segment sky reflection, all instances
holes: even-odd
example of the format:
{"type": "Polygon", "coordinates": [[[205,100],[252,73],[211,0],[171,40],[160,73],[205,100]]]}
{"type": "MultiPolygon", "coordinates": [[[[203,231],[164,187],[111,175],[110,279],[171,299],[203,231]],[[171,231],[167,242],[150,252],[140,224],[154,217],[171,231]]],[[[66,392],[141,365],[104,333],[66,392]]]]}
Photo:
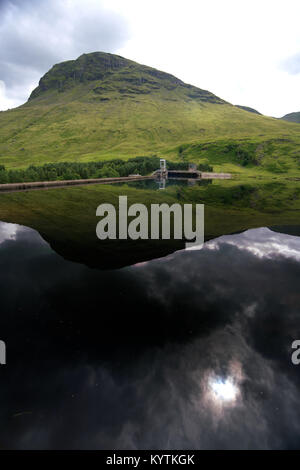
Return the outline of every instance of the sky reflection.
{"type": "Polygon", "coordinates": [[[209,381],[209,386],[213,394],[214,400],[222,402],[235,402],[238,394],[238,387],[234,383],[233,377],[211,377],[209,381]]]}
{"type": "Polygon", "coordinates": [[[259,258],[267,257],[271,258],[277,255],[283,256],[289,258],[293,258],[300,262],[300,237],[289,235],[282,233],[277,233],[267,228],[250,229],[238,235],[225,235],[209,242],[205,246],[209,249],[218,249],[221,243],[226,243],[237,247],[242,250],[246,250],[259,258]]]}
{"type": "Polygon", "coordinates": [[[0,244],[0,290],[1,298],[0,337],[7,342],[8,364],[0,370],[0,440],[2,448],[39,449],[79,448],[86,449],[163,449],[298,448],[300,431],[299,369],[291,363],[291,342],[300,337],[299,296],[300,263],[297,255],[300,249],[300,238],[260,229],[218,239],[205,245],[202,250],[192,252],[180,251],[169,257],[118,270],[101,271],[65,260],[51,249],[36,232],[21,227],[9,228],[0,223],[0,233],[12,233],[0,244]]]}

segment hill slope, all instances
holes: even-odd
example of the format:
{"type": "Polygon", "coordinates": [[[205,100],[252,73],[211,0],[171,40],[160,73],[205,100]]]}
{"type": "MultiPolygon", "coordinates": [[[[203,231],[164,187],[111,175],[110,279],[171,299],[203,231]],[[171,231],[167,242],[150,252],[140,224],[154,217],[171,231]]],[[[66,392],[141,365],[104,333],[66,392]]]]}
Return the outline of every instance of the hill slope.
{"type": "Polygon", "coordinates": [[[0,163],[10,167],[25,167],[29,165],[58,161],[87,161],[112,158],[127,158],[139,155],[161,155],[169,159],[203,161],[212,163],[216,170],[243,171],[256,171],[295,172],[300,170],[299,129],[298,125],[244,111],[228,103],[209,92],[184,83],[173,76],[115,55],[97,52],[80,56],[77,60],[64,62],[56,65],[40,79],[39,85],[32,93],[27,103],[17,108],[0,113],[0,163]]]}
{"type": "Polygon", "coordinates": [[[234,105],[237,107],[246,111],[260,115],[262,114],[255,109],[247,106],[239,105],[234,105]]]}
{"type": "Polygon", "coordinates": [[[286,115],[281,118],[283,120],[298,123],[300,123],[300,112],[294,112],[286,115]]]}

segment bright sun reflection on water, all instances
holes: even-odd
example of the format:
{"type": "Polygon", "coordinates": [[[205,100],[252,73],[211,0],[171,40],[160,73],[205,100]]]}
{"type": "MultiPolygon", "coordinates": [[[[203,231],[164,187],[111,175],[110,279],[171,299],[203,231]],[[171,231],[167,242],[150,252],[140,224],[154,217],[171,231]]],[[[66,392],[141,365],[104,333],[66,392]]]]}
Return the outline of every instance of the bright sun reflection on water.
{"type": "Polygon", "coordinates": [[[213,393],[215,398],[221,401],[231,402],[235,400],[237,396],[238,392],[238,388],[233,382],[230,378],[224,379],[220,377],[216,377],[218,378],[211,379],[210,382],[210,388],[213,393]]]}

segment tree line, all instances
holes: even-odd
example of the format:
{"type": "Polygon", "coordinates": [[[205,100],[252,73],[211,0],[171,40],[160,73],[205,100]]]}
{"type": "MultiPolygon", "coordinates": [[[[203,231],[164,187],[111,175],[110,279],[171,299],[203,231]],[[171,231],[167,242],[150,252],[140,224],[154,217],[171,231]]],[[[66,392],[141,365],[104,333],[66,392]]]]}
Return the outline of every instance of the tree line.
{"type": "MultiPolygon", "coordinates": [[[[4,165],[0,165],[0,184],[42,181],[52,181],[99,178],[116,177],[124,177],[133,174],[147,175],[159,168],[159,157],[155,156],[148,157],[144,156],[140,156],[125,161],[120,159],[92,162],[65,162],[49,163],[42,165],[31,165],[25,169],[6,169],[4,165]]],[[[188,170],[188,163],[167,162],[167,167],[171,170],[188,170]]],[[[198,167],[200,171],[213,171],[212,167],[206,164],[200,164],[198,167]]]]}

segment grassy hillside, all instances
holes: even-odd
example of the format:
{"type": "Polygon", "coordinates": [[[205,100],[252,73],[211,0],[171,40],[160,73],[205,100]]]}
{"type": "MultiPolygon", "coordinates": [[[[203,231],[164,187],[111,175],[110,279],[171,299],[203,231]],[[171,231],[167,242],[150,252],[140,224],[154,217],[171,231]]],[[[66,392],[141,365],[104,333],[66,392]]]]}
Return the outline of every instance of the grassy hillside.
{"type": "Polygon", "coordinates": [[[261,115],[262,114],[253,108],[241,105],[234,105],[237,107],[246,111],[257,114],[261,115]]]}
{"type": "Polygon", "coordinates": [[[285,115],[281,119],[283,120],[296,123],[300,123],[300,112],[296,112],[285,115]]]}
{"type": "Polygon", "coordinates": [[[300,130],[298,125],[248,112],[225,102],[211,93],[186,84],[173,76],[111,54],[93,53],[84,55],[75,60],[56,65],[40,80],[39,86],[32,94],[28,102],[20,107],[0,113],[0,166],[23,168],[29,165],[60,161],[93,161],[117,158],[125,159],[141,155],[153,155],[164,156],[172,160],[192,160],[212,164],[215,170],[242,172],[279,172],[300,174],[300,130]]]}

